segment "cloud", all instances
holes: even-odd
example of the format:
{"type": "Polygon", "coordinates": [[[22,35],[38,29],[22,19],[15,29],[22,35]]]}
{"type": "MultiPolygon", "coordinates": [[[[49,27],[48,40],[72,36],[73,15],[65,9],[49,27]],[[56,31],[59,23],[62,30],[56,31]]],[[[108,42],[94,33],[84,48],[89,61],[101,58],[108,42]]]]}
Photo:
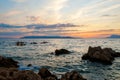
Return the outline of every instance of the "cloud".
{"type": "MultiPolygon", "coordinates": [[[[119,9],[120,5],[118,4],[119,2],[119,0],[93,0],[89,1],[85,6],[80,7],[75,11],[71,13],[68,14],[69,18],[68,16],[68,20],[73,22],[76,23],[87,23],[85,22],[89,23],[87,22],[92,21],[94,22],[95,20],[99,20],[100,19],[99,16],[100,15],[107,13],[111,13],[113,11],[111,10],[118,9],[119,9]]],[[[118,14],[119,12],[118,11],[120,10],[117,10],[118,14]]]]}
{"type": "MultiPolygon", "coordinates": [[[[42,8],[42,10],[41,10],[39,15],[40,15],[40,19],[39,20],[42,19],[43,21],[41,21],[41,23],[55,24],[54,23],[62,23],[62,19],[61,19],[63,15],[62,15],[62,11],[61,10],[64,9],[64,7],[66,7],[66,5],[68,0],[53,0],[51,1],[51,0],[48,0],[49,3],[48,4],[45,4],[46,6],[44,6],[44,8],[42,8]]],[[[39,22],[40,22],[40,21],[39,22]]]]}
{"type": "Polygon", "coordinates": [[[0,26],[0,28],[21,28],[21,26],[16,26],[7,24],[1,23],[0,26]]]}
{"type": "Polygon", "coordinates": [[[25,27],[29,28],[33,29],[32,28],[37,29],[46,28],[44,29],[48,28],[46,29],[50,28],[54,28],[52,29],[56,28],[60,28],[71,27],[77,27],[79,25],[75,25],[71,23],[65,23],[67,24],[62,23],[64,24],[60,23],[58,24],[53,24],[49,25],[45,24],[36,24],[26,25],[25,27]]]}
{"type": "Polygon", "coordinates": [[[102,30],[88,31],[81,31],[75,32],[77,31],[73,32],[64,32],[60,34],[62,35],[69,36],[73,36],[85,38],[103,38],[108,36],[112,34],[120,34],[120,29],[105,29],[107,30],[102,30]]]}
{"type": "Polygon", "coordinates": [[[24,32],[0,32],[0,38],[18,38],[27,34],[26,32],[22,33],[24,32]]]}
{"type": "Polygon", "coordinates": [[[100,17],[114,17],[119,15],[115,15],[105,14],[100,17]]]}
{"type": "Polygon", "coordinates": [[[23,13],[22,11],[16,10],[13,10],[9,11],[5,14],[1,15],[4,17],[9,17],[17,15],[23,13]]]}
{"type": "Polygon", "coordinates": [[[21,2],[19,3],[24,2],[28,1],[29,0],[10,0],[16,2],[21,2]]]}
{"type": "Polygon", "coordinates": [[[15,37],[13,36],[17,36],[32,35],[42,35],[40,34],[44,35],[42,34],[47,35],[60,35],[61,32],[65,32],[68,31],[66,32],[78,31],[76,30],[67,29],[67,28],[76,27],[78,26],[71,23],[65,23],[67,24],[63,23],[59,24],[61,23],[57,24],[53,24],[49,25],[45,24],[34,24],[22,26],[11,25],[7,24],[0,24],[0,37],[3,36],[7,36],[7,37],[11,36],[15,37]]]}
{"type": "Polygon", "coordinates": [[[114,5],[110,7],[104,9],[99,12],[107,12],[114,9],[119,8],[120,8],[120,4],[116,4],[118,5],[114,5]]]}
{"type": "Polygon", "coordinates": [[[28,20],[29,21],[35,22],[39,20],[41,18],[38,16],[28,16],[26,17],[28,20]]]}

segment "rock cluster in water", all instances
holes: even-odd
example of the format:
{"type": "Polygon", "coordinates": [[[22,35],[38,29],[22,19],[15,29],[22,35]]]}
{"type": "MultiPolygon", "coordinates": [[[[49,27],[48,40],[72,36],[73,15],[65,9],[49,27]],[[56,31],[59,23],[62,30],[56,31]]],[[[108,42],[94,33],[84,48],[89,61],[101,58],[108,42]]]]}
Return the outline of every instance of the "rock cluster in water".
{"type": "Polygon", "coordinates": [[[106,48],[102,49],[100,46],[96,47],[92,47],[90,46],[88,50],[88,53],[83,55],[82,58],[84,60],[89,60],[93,62],[99,62],[105,64],[112,64],[112,60],[113,61],[115,57],[120,57],[120,53],[118,52],[116,52],[110,48],[106,48]]]}
{"type": "MultiPolygon", "coordinates": [[[[21,71],[17,69],[18,65],[16,64],[19,63],[10,58],[5,58],[1,56],[0,57],[0,80],[86,80],[86,79],[81,76],[77,71],[68,72],[63,75],[60,79],[58,79],[58,77],[50,72],[49,70],[45,68],[41,68],[38,73],[34,73],[33,71],[29,70],[25,70],[21,71]]],[[[31,64],[28,65],[31,66],[31,64]]]]}
{"type": "Polygon", "coordinates": [[[16,41],[16,46],[25,46],[26,44],[27,43],[18,41],[17,43],[16,41]]]}

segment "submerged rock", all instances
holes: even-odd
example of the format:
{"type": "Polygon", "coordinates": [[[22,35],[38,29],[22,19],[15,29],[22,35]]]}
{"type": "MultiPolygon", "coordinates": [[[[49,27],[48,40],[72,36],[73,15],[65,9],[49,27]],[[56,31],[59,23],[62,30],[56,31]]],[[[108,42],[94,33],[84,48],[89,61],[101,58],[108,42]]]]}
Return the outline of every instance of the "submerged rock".
{"type": "Polygon", "coordinates": [[[25,42],[16,42],[16,46],[25,46],[26,45],[25,42]]]}
{"type": "Polygon", "coordinates": [[[84,78],[76,71],[70,71],[72,72],[68,72],[61,76],[63,77],[59,80],[88,80],[84,78]]]}
{"type": "Polygon", "coordinates": [[[83,55],[82,58],[84,60],[89,60],[93,62],[99,62],[105,64],[112,64],[112,62],[114,59],[114,57],[120,57],[120,53],[116,52],[110,48],[106,48],[102,49],[100,46],[96,47],[92,47],[90,46],[88,50],[88,53],[83,55]]]}
{"type": "Polygon", "coordinates": [[[56,50],[58,49],[55,50],[55,55],[59,56],[58,55],[66,54],[70,54],[70,51],[69,51],[65,49],[56,50]]]}
{"type": "Polygon", "coordinates": [[[18,62],[16,61],[15,61],[11,58],[7,58],[0,56],[0,67],[8,67],[6,68],[14,67],[18,67],[18,64],[17,66],[18,62]]]}

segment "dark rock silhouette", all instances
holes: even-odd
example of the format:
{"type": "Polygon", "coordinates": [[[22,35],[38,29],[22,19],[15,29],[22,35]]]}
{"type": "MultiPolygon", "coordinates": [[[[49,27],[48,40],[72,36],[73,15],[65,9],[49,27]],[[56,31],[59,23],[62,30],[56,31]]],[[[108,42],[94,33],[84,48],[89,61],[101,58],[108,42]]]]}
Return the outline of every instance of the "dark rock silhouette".
{"type": "Polygon", "coordinates": [[[44,41],[40,43],[43,44],[49,43],[45,41],[44,41]]]}
{"type": "Polygon", "coordinates": [[[65,49],[61,49],[57,50],[56,48],[55,53],[55,55],[59,56],[58,55],[66,54],[70,54],[70,51],[69,51],[65,49]]]}
{"type": "Polygon", "coordinates": [[[32,71],[28,70],[22,71],[17,70],[16,68],[0,68],[0,80],[42,80],[40,76],[32,71]]]}
{"type": "Polygon", "coordinates": [[[19,71],[15,73],[14,79],[17,80],[42,80],[40,76],[32,71],[28,70],[24,70],[26,71],[19,71]]]}
{"type": "Polygon", "coordinates": [[[25,46],[26,45],[25,42],[16,42],[16,46],[25,46]]]}
{"type": "Polygon", "coordinates": [[[31,67],[32,65],[33,64],[28,64],[27,67],[31,67]]]}
{"type": "Polygon", "coordinates": [[[105,64],[112,64],[112,60],[113,61],[115,57],[120,57],[120,53],[116,52],[110,48],[106,48],[102,49],[100,46],[96,47],[92,47],[90,46],[88,50],[88,53],[83,55],[82,58],[84,60],[89,60],[93,62],[99,62],[105,64]]]}
{"type": "Polygon", "coordinates": [[[45,80],[57,80],[57,77],[55,75],[51,74],[51,73],[48,69],[44,68],[41,68],[39,71],[38,75],[39,75],[45,80]]]}
{"type": "Polygon", "coordinates": [[[59,80],[88,80],[84,78],[76,71],[70,71],[72,72],[68,72],[61,76],[63,77],[59,80]]]}
{"type": "Polygon", "coordinates": [[[29,44],[37,44],[37,42],[32,42],[29,44]]]}
{"type": "Polygon", "coordinates": [[[18,62],[16,61],[15,61],[11,58],[7,58],[0,56],[0,67],[8,67],[6,68],[14,67],[18,67],[18,64],[17,66],[18,62]]]}

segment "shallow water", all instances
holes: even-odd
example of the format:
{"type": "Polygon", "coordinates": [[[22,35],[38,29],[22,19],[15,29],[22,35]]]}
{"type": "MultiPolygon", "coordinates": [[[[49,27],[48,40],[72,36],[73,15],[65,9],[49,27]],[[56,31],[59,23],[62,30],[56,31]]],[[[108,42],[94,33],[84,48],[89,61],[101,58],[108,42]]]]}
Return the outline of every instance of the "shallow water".
{"type": "Polygon", "coordinates": [[[87,52],[89,46],[101,46],[102,48],[109,47],[116,51],[120,52],[120,39],[1,39],[0,42],[0,55],[1,55],[13,58],[18,61],[19,61],[20,65],[20,70],[33,70],[37,72],[41,67],[45,67],[47,68],[55,74],[59,75],[58,76],[68,71],[75,70],[79,71],[81,74],[89,80],[105,80],[103,79],[112,80],[120,80],[120,58],[116,58],[113,63],[112,65],[104,65],[97,63],[92,63],[88,61],[85,61],[81,60],[81,56],[87,52]],[[64,55],[56,56],[49,54],[57,49],[62,49],[60,48],[64,48],[72,52],[72,53],[68,55],[64,55]],[[21,41],[27,42],[25,43],[28,45],[22,46],[16,46],[14,42],[21,41]],[[30,64],[34,65],[31,67],[27,67],[25,66],[29,64],[30,64]],[[43,44],[40,43],[44,41],[46,41],[49,43],[43,44]],[[36,42],[39,44],[29,44],[32,42],[36,42]]]}

